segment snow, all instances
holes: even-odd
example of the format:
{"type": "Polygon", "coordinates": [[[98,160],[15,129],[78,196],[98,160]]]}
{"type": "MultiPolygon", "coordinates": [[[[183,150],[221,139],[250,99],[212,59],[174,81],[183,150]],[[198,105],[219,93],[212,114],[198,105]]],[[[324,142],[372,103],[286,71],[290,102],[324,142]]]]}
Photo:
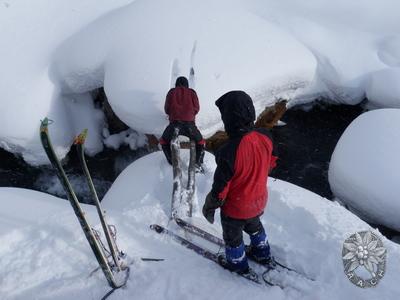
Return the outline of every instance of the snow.
{"type": "MultiPolygon", "coordinates": [[[[188,299],[254,299],[395,299],[399,293],[398,276],[400,269],[400,246],[388,240],[376,231],[387,249],[388,262],[386,275],[376,288],[366,290],[353,286],[344,275],[341,254],[343,241],[354,232],[372,229],[366,223],[344,208],[315,194],[283,181],[270,178],[268,207],[262,219],[268,233],[274,255],[280,260],[314,278],[315,282],[284,276],[284,281],[293,288],[264,287],[253,284],[224,270],[171,240],[150,230],[149,225],[153,223],[168,225],[172,184],[172,171],[161,152],[155,152],[132,163],[118,178],[102,202],[107,211],[109,222],[117,226],[119,246],[130,256],[131,274],[126,287],[115,292],[109,299],[188,299]],[[165,258],[164,262],[141,262],[140,257],[165,258]]],[[[109,289],[103,274],[98,271],[90,276],[90,272],[96,268],[96,262],[68,202],[42,193],[20,189],[0,188],[0,199],[8,199],[9,209],[0,211],[0,293],[3,299],[100,299],[109,289]]],[[[212,176],[215,166],[214,158],[208,153],[205,158],[206,174],[196,176],[197,186],[195,212],[192,222],[220,236],[221,230],[218,216],[214,225],[208,224],[200,213],[199,208],[211,186],[212,176]]],[[[93,225],[100,227],[94,206],[82,205],[93,225]]],[[[181,233],[173,224],[169,224],[171,229],[181,233]]],[[[183,151],[184,157],[188,157],[188,151],[183,151]]]]}
{"type": "Polygon", "coordinates": [[[239,1],[177,1],[141,0],[133,3],[97,20],[67,40],[55,53],[54,66],[54,74],[62,90],[75,93],[85,92],[104,85],[111,106],[122,121],[139,132],[161,134],[167,123],[163,109],[166,92],[173,86],[178,75],[188,76],[192,67],[195,73],[193,81],[201,103],[201,110],[196,121],[206,136],[212,134],[216,126],[220,126],[219,113],[214,104],[215,100],[224,93],[233,89],[244,89],[253,95],[259,112],[274,101],[271,93],[283,88],[286,92],[300,88],[311,81],[314,73],[315,61],[311,53],[292,37],[275,25],[246,11],[246,6],[239,1]]]}
{"type": "MultiPolygon", "coordinates": [[[[334,1],[320,0],[299,1],[245,0],[116,0],[37,0],[34,5],[28,0],[0,1],[0,147],[23,157],[29,164],[38,165],[48,162],[39,140],[39,121],[47,116],[54,121],[49,129],[55,150],[60,158],[66,155],[75,135],[88,127],[89,133],[85,146],[87,155],[94,155],[107,147],[118,149],[122,144],[134,149],[146,145],[146,133],[160,135],[168,122],[163,110],[165,96],[179,75],[187,76],[199,95],[201,110],[196,121],[205,138],[223,127],[214,100],[229,90],[244,90],[253,97],[257,113],[281,97],[289,100],[289,107],[323,97],[339,103],[356,104],[367,98],[369,107],[384,108],[363,114],[350,125],[341,138],[332,157],[329,173],[330,184],[340,203],[344,203],[368,220],[400,231],[398,215],[399,150],[400,66],[400,3],[395,0],[334,1]],[[110,136],[106,127],[104,114],[93,101],[93,90],[103,86],[112,109],[131,129],[110,136]]],[[[400,292],[397,282],[400,263],[400,247],[381,236],[388,251],[388,271],[377,288],[366,291],[353,286],[343,273],[341,254],[342,243],[351,233],[372,228],[343,207],[293,185],[271,178],[269,188],[270,200],[263,220],[277,258],[317,279],[314,283],[287,277],[283,278],[294,289],[264,288],[252,285],[148,229],[151,223],[168,224],[173,173],[161,153],[152,153],[130,165],[111,187],[103,202],[108,211],[110,222],[117,224],[120,245],[130,256],[133,269],[127,288],[115,292],[114,299],[186,299],[189,294],[195,299],[219,298],[224,299],[263,298],[280,299],[394,299],[400,292]],[[167,258],[163,263],[144,263],[138,259],[143,256],[167,258]]],[[[0,296],[5,299],[98,299],[109,290],[101,273],[90,274],[96,263],[68,202],[46,194],[20,189],[0,188],[0,198],[8,203],[0,213],[0,296]]],[[[198,175],[194,222],[216,234],[221,235],[219,220],[210,226],[199,213],[202,202],[210,188],[215,164],[211,155],[206,155],[206,176],[198,175]]],[[[99,223],[93,206],[82,205],[94,225],[99,223]]],[[[60,191],[54,179],[48,181],[48,191],[60,191]]],[[[120,160],[119,167],[124,167],[126,162],[120,160]]]]}
{"type": "Polygon", "coordinates": [[[400,109],[378,109],[363,114],[353,121],[345,131],[338,142],[332,156],[329,171],[329,180],[331,188],[336,197],[373,223],[385,225],[396,230],[400,230],[400,221],[398,213],[400,211],[399,192],[400,172],[398,167],[400,163],[399,155],[400,151],[400,109]]]}
{"type": "Polygon", "coordinates": [[[47,116],[55,120],[52,130],[53,142],[60,157],[64,157],[74,136],[86,127],[90,127],[87,154],[93,155],[104,149],[100,135],[104,124],[92,103],[90,91],[103,86],[113,109],[120,119],[137,132],[160,135],[167,122],[163,110],[164,97],[178,75],[189,76],[191,67],[195,72],[190,81],[199,95],[201,107],[197,122],[204,136],[209,136],[222,127],[214,101],[226,91],[241,89],[253,96],[258,113],[281,97],[288,99],[290,106],[323,97],[339,103],[356,104],[368,97],[372,105],[380,107],[399,107],[400,23],[397,12],[400,8],[399,2],[394,0],[339,1],[315,0],[306,1],[236,0],[203,1],[185,0],[121,0],[115,1],[41,0],[35,3],[34,10],[28,0],[17,0],[0,4],[0,64],[2,68],[0,75],[0,147],[20,155],[29,163],[35,165],[46,163],[37,132],[39,120],[47,116]]]}
{"type": "MultiPolygon", "coordinates": [[[[394,0],[374,1],[375,0],[355,1],[338,0],[333,2],[325,0],[297,1],[286,0],[280,1],[259,1],[252,1],[254,13],[268,20],[272,20],[302,42],[306,48],[313,53],[317,61],[314,80],[290,105],[311,101],[317,97],[322,96],[336,102],[347,104],[356,104],[363,100],[368,87],[370,78],[375,72],[386,68],[392,70],[399,66],[399,49],[400,21],[397,14],[400,8],[399,2],[394,0]]],[[[398,96],[396,85],[388,83],[387,90],[398,96]]],[[[374,97],[374,102],[380,97],[374,97]]],[[[380,105],[386,107],[385,102],[380,105]]]]}
{"type": "Polygon", "coordinates": [[[127,129],[116,134],[111,135],[107,129],[103,131],[104,140],[103,141],[106,146],[115,150],[119,149],[121,145],[128,145],[131,150],[135,150],[146,145],[147,141],[147,137],[146,136],[135,131],[131,129],[127,129]]]}
{"type": "MultiPolygon", "coordinates": [[[[0,1],[0,63],[1,67],[0,76],[0,146],[9,151],[21,155],[29,163],[35,165],[48,161],[40,145],[39,132],[40,120],[47,116],[55,121],[51,129],[53,140],[58,154],[62,157],[67,153],[70,143],[74,136],[84,129],[87,124],[80,124],[81,120],[95,112],[88,109],[75,119],[65,106],[69,105],[72,109],[74,96],[62,96],[50,72],[54,52],[61,42],[87,24],[108,11],[132,1],[124,0],[109,1],[103,0],[67,0],[63,1],[41,0],[37,1],[33,4],[28,0],[0,1]]],[[[92,153],[101,150],[102,145],[96,142],[95,134],[99,129],[90,132],[88,140],[88,152],[92,153]]],[[[77,104],[76,110],[82,110],[81,105],[77,104]]]]}
{"type": "MultiPolygon", "coordinates": [[[[388,69],[384,69],[373,73],[370,78],[366,90],[366,96],[368,97],[370,105],[378,107],[395,108],[400,108],[400,68],[392,68],[388,69]]],[[[400,54],[400,47],[399,52],[400,54]]]]}

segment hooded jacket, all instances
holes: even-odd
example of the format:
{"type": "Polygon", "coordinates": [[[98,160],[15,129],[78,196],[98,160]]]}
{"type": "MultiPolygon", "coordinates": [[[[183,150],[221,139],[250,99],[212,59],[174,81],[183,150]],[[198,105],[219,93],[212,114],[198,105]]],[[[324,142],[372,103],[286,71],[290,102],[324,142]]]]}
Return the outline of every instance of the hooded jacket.
{"type": "Polygon", "coordinates": [[[211,193],[216,198],[224,202],[221,208],[223,214],[229,217],[237,219],[248,219],[261,215],[265,208],[268,196],[267,183],[269,171],[275,166],[277,157],[272,155],[273,149],[272,137],[269,130],[262,128],[258,129],[254,128],[255,112],[251,97],[242,91],[233,91],[227,93],[218,99],[215,104],[219,108],[224,125],[229,138],[227,142],[216,152],[216,159],[217,167],[214,176],[214,180],[211,193]]]}

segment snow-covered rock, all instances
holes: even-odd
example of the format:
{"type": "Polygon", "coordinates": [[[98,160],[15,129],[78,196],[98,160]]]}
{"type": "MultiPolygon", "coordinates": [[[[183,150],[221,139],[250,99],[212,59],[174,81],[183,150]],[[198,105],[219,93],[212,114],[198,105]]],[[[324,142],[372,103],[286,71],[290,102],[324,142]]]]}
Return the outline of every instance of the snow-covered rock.
{"type": "Polygon", "coordinates": [[[224,93],[231,90],[243,89],[255,97],[255,104],[259,112],[274,101],[274,94],[284,91],[289,94],[306,85],[313,79],[316,62],[311,53],[297,40],[274,24],[247,11],[246,5],[242,1],[222,0],[218,1],[208,0],[201,1],[187,0],[138,0],[97,20],[70,38],[56,51],[53,65],[54,75],[63,91],[77,93],[85,92],[104,85],[111,106],[120,119],[136,130],[147,133],[161,134],[167,123],[164,111],[165,95],[174,84],[177,77],[182,75],[190,77],[190,69],[194,68],[194,76],[191,81],[199,96],[201,107],[197,122],[205,135],[212,134],[216,128],[221,126],[218,109],[214,105],[215,100],[224,93]]]}
{"type": "MultiPolygon", "coordinates": [[[[366,90],[366,96],[371,104],[376,107],[393,108],[400,108],[400,68],[389,68],[391,69],[386,69],[373,73],[370,78],[366,90]]],[[[400,54],[400,47],[399,52],[400,54]]]]}
{"type": "MultiPolygon", "coordinates": [[[[96,18],[109,11],[127,3],[132,0],[118,0],[114,1],[100,0],[65,0],[61,1],[41,0],[34,3],[28,0],[0,1],[0,4],[0,147],[20,155],[31,164],[40,164],[48,161],[40,145],[39,134],[40,120],[47,116],[55,121],[51,128],[53,142],[56,146],[57,153],[61,156],[65,155],[74,136],[87,126],[87,120],[95,120],[96,110],[90,109],[91,103],[79,103],[93,101],[85,95],[77,95],[65,96],[61,95],[51,71],[53,52],[65,39],[96,18]],[[74,115],[73,110],[82,112],[74,115]]],[[[95,153],[102,149],[102,145],[96,137],[99,129],[89,131],[87,149],[89,153],[95,153]]],[[[89,126],[98,128],[100,124],[93,121],[89,126]]]]}
{"type": "Polygon", "coordinates": [[[332,191],[337,197],[370,221],[377,224],[382,224],[400,231],[400,203],[399,199],[400,191],[400,155],[400,109],[379,109],[362,114],[350,124],[341,137],[332,155],[329,170],[329,180],[332,191]]]}
{"type": "MultiPolygon", "coordinates": [[[[283,290],[277,287],[258,286],[224,270],[172,241],[150,230],[149,225],[153,223],[168,225],[172,184],[172,171],[161,152],[157,152],[133,162],[119,177],[102,202],[106,209],[109,222],[116,225],[119,245],[129,256],[132,261],[130,276],[126,287],[114,292],[111,299],[201,299],[328,299],[395,299],[400,292],[398,277],[400,270],[400,246],[388,240],[375,231],[382,239],[387,251],[388,264],[386,274],[376,288],[365,290],[357,287],[350,283],[343,271],[342,250],[343,241],[356,231],[372,230],[370,226],[342,207],[315,194],[283,181],[269,178],[269,203],[262,219],[268,234],[274,255],[283,262],[313,277],[316,281],[309,281],[285,275],[280,275],[289,287],[283,290]],[[139,257],[165,258],[164,262],[140,262],[139,257]]],[[[44,299],[99,299],[110,289],[101,271],[90,273],[98,266],[68,202],[42,193],[27,190],[0,188],[0,197],[11,209],[2,209],[0,215],[0,232],[0,293],[3,299],[11,300],[33,298],[44,299]]],[[[205,158],[206,174],[196,176],[197,188],[193,222],[220,236],[221,230],[218,212],[215,225],[208,224],[202,216],[199,208],[211,186],[212,176],[215,166],[214,157],[208,154],[205,158]]],[[[100,227],[94,206],[82,205],[90,221],[96,228],[100,227]]],[[[169,223],[170,228],[179,232],[173,224],[169,223]]],[[[208,245],[212,251],[220,249],[208,245]]],[[[187,151],[183,151],[185,157],[189,156],[187,151]]],[[[195,239],[196,244],[202,241],[195,239]]]]}

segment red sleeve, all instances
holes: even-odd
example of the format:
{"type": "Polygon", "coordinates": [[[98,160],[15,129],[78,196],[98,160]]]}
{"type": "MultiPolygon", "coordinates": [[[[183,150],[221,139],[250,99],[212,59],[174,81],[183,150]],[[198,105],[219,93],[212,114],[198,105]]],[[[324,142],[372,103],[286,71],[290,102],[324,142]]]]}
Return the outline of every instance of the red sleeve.
{"type": "Polygon", "coordinates": [[[170,97],[171,99],[171,89],[167,94],[164,107],[164,110],[167,115],[169,115],[170,97]]]}
{"type": "Polygon", "coordinates": [[[192,98],[194,110],[195,115],[199,112],[200,108],[199,101],[196,93],[193,89],[193,96],[192,98]]]}

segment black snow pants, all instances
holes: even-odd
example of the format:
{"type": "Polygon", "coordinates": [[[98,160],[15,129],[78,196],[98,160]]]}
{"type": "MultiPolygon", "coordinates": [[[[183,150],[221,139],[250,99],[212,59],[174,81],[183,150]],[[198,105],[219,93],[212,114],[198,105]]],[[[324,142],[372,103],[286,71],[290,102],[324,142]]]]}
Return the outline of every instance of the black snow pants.
{"type": "Polygon", "coordinates": [[[173,121],[168,125],[164,131],[160,140],[160,144],[168,162],[171,164],[171,155],[170,142],[172,139],[174,134],[175,128],[179,128],[179,135],[183,135],[196,142],[196,164],[200,166],[203,162],[205,147],[205,141],[202,136],[200,132],[194,122],[177,121],[173,121]]]}

